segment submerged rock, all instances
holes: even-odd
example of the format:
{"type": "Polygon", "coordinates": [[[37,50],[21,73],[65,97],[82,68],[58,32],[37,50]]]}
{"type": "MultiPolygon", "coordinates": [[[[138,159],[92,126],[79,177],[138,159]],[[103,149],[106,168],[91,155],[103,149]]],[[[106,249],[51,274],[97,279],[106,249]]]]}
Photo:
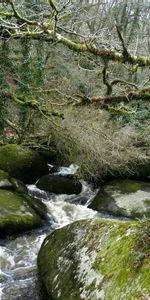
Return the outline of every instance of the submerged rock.
{"type": "Polygon", "coordinates": [[[82,188],[82,184],[78,181],[76,177],[70,176],[65,176],[48,174],[40,178],[36,185],[37,185],[37,187],[43,190],[47,191],[51,193],[62,194],[78,194],[81,192],[82,188]]]}
{"type": "Polygon", "coordinates": [[[54,232],[46,238],[39,252],[38,261],[39,274],[43,285],[43,291],[45,288],[48,295],[45,299],[62,300],[99,300],[101,299],[106,300],[110,299],[117,300],[123,299],[130,300],[148,299],[148,295],[150,291],[149,285],[150,275],[150,269],[148,265],[149,258],[148,253],[148,243],[147,238],[142,244],[142,229],[147,234],[148,226],[145,230],[143,225],[137,222],[118,222],[102,220],[82,220],[71,224],[54,232]]]}
{"type": "Polygon", "coordinates": [[[38,178],[44,174],[48,173],[48,168],[47,164],[43,158],[35,151],[23,146],[12,144],[8,144],[10,145],[1,146],[0,149],[0,168],[5,171],[9,173],[9,175],[18,179],[26,183],[34,183],[38,178]]]}
{"type": "Polygon", "coordinates": [[[32,208],[24,197],[12,191],[6,190],[0,190],[0,232],[1,234],[5,233],[7,234],[24,231],[24,230],[28,230],[39,226],[43,224],[42,223],[41,219],[32,208]]]}
{"type": "Polygon", "coordinates": [[[89,207],[95,210],[102,212],[108,212],[115,215],[129,217],[133,218],[138,217],[150,216],[150,184],[143,182],[131,180],[114,180],[106,185],[101,189],[99,191],[92,202],[89,207]]]}

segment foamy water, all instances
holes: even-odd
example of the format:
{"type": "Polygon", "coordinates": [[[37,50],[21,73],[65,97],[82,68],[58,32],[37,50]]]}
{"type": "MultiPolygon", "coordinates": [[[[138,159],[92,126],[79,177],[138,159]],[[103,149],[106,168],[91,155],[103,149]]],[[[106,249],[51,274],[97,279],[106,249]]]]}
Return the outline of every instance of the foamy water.
{"type": "MultiPolygon", "coordinates": [[[[96,212],[86,207],[96,194],[96,190],[93,190],[91,186],[82,180],[82,192],[78,195],[60,195],[50,194],[37,188],[36,185],[29,185],[28,188],[31,195],[33,195],[39,199],[47,206],[48,216],[48,222],[46,226],[27,234],[22,234],[15,238],[11,237],[9,240],[0,240],[0,300],[40,300],[37,275],[37,256],[42,243],[46,236],[47,235],[54,230],[77,220],[101,217],[96,212]]],[[[74,174],[78,167],[71,164],[70,168],[59,168],[58,173],[64,175],[68,173],[74,174]]]]}

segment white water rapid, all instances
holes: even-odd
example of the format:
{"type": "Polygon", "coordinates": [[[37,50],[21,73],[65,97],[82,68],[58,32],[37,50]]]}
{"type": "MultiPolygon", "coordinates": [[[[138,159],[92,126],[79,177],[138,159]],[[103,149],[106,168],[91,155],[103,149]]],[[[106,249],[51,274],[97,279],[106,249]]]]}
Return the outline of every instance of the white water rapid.
{"type": "MultiPolygon", "coordinates": [[[[54,230],[77,220],[91,218],[100,217],[95,211],[87,208],[87,206],[94,196],[96,192],[90,185],[85,182],[82,182],[82,192],[78,195],[60,195],[50,194],[40,190],[34,185],[29,185],[28,188],[31,195],[33,195],[42,200],[47,207],[48,213],[48,223],[42,228],[18,235],[18,236],[0,240],[0,300],[40,300],[37,273],[37,268],[36,264],[38,252],[45,237],[54,230]]],[[[59,168],[58,173],[65,174],[75,173],[77,166],[72,165],[68,168],[59,168]]]]}

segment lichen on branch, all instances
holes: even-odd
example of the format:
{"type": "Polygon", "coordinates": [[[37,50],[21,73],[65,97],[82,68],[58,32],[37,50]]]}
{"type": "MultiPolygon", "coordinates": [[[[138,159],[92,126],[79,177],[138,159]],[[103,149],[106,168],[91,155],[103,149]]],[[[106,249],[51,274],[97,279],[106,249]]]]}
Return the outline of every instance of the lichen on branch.
{"type": "Polygon", "coordinates": [[[57,26],[56,14],[58,18],[58,16],[61,12],[61,8],[59,11],[57,4],[54,0],[48,0],[48,2],[53,11],[56,13],[52,14],[50,22],[52,26],[45,26],[46,23],[44,19],[42,21],[39,17],[39,20],[35,19],[31,20],[23,16],[22,13],[17,10],[15,4],[10,0],[6,2],[12,8],[12,13],[6,10],[6,11],[2,10],[2,14],[0,11],[0,14],[3,19],[4,20],[8,18],[8,14],[11,14],[9,18],[13,17],[13,20],[16,20],[16,28],[11,27],[11,21],[9,22],[10,26],[10,30],[7,29],[3,21],[0,25],[0,32],[2,32],[3,39],[4,38],[18,39],[21,38],[26,37],[30,39],[42,39],[48,42],[57,42],[62,44],[66,46],[73,51],[78,52],[85,53],[85,52],[93,54],[109,61],[119,62],[125,64],[136,65],[140,67],[146,67],[150,66],[150,57],[146,56],[137,56],[130,53],[126,46],[122,35],[118,27],[116,27],[119,38],[121,42],[122,49],[117,50],[113,48],[109,47],[109,48],[98,46],[94,41],[94,39],[89,42],[77,42],[77,34],[75,31],[75,41],[70,34],[66,37],[66,30],[61,27],[61,35],[60,32],[60,25],[57,26]],[[17,24],[18,20],[23,23],[23,27],[17,24]],[[28,29],[27,32],[24,28],[25,25],[28,25],[28,29]]]}

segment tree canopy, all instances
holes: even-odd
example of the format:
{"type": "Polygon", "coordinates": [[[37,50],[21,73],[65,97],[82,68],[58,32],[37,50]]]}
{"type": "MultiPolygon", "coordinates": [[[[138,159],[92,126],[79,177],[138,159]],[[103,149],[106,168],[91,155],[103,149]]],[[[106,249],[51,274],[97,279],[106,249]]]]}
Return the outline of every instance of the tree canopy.
{"type": "MultiPolygon", "coordinates": [[[[17,1],[7,0],[6,1],[2,0],[4,7],[0,13],[1,17],[0,21],[2,38],[7,38],[16,39],[26,37],[32,39],[42,39],[48,42],[56,42],[61,43],[73,50],[79,52],[88,52],[107,60],[110,60],[140,66],[138,67],[150,66],[150,57],[139,54],[137,49],[138,43],[134,49],[127,49],[131,39],[135,40],[132,35],[134,31],[134,27],[140,27],[146,15],[147,21],[149,16],[149,5],[145,5],[143,9],[139,5],[142,1],[137,1],[136,5],[133,4],[134,2],[128,6],[128,1],[124,1],[123,5],[116,5],[116,1],[105,1],[101,3],[101,1],[84,1],[74,4],[74,1],[67,1],[65,4],[64,1],[60,1],[59,5],[53,1],[48,0],[49,7],[44,3],[38,4],[38,0],[34,2],[37,4],[34,8],[34,4],[28,4],[29,8],[33,9],[31,16],[29,16],[23,13],[23,6],[17,3],[17,1]],[[112,15],[112,21],[118,36],[119,47],[115,45],[114,46],[108,41],[106,46],[105,38],[107,39],[108,32],[105,37],[100,37],[105,34],[104,26],[110,10],[112,15]],[[87,20],[83,15],[84,11],[89,12],[94,9],[95,13],[95,7],[98,11],[102,10],[101,15],[105,8],[104,15],[102,15],[103,20],[97,23],[99,16],[93,18],[93,11],[89,17],[87,13],[87,20]],[[123,34],[130,25],[130,27],[127,38],[127,44],[124,39],[123,34]],[[121,20],[118,20],[117,13],[118,6],[120,10],[120,15],[122,12],[121,20]],[[73,21],[79,10],[79,20],[73,21]],[[81,24],[81,28],[76,28],[79,21],[81,24]]],[[[109,28],[111,25],[106,23],[107,30],[111,30],[108,35],[113,35],[114,28],[109,28]]],[[[26,6],[28,1],[23,1],[26,6]]],[[[139,38],[137,36],[137,44],[139,38]]]]}
{"type": "MultiPolygon", "coordinates": [[[[14,83],[9,79],[9,87],[6,88],[6,81],[1,79],[1,98],[8,98],[24,107],[38,110],[42,115],[48,117],[52,115],[62,116],[53,109],[48,110],[46,106],[35,97],[29,97],[30,91],[29,84],[34,82],[34,89],[40,87],[43,80],[43,71],[46,63],[52,52],[55,46],[55,53],[60,46],[70,50],[77,55],[75,59],[79,69],[88,72],[93,72],[96,70],[97,74],[101,79],[105,89],[102,90],[102,94],[90,94],[84,91],[71,95],[66,92],[67,103],[85,104],[94,103],[102,105],[114,101],[128,101],[131,99],[150,99],[149,77],[150,57],[149,24],[150,26],[150,4],[141,0],[135,1],[98,0],[94,1],[87,0],[83,1],[65,0],[58,1],[50,0],[35,0],[33,1],[25,0],[21,2],[16,0],[0,0],[0,28],[1,56],[3,59],[0,64],[2,69],[7,66],[10,71],[9,74],[15,73],[18,66],[15,62],[16,56],[19,56],[22,61],[15,77],[15,79],[21,86],[18,90],[13,88],[14,83]],[[12,50],[10,56],[10,49],[12,45],[12,50]],[[20,78],[17,74],[22,74],[20,78]],[[22,53],[21,57],[17,54],[22,53]],[[115,88],[118,87],[117,93],[115,88]]],[[[1,111],[6,123],[13,126],[12,122],[4,117],[4,105],[1,111]]],[[[21,119],[24,120],[27,113],[27,109],[22,110],[22,114],[21,119]]],[[[62,91],[56,88],[56,92],[61,96],[65,96],[62,91]]],[[[68,63],[66,58],[64,65],[68,63]]]]}

